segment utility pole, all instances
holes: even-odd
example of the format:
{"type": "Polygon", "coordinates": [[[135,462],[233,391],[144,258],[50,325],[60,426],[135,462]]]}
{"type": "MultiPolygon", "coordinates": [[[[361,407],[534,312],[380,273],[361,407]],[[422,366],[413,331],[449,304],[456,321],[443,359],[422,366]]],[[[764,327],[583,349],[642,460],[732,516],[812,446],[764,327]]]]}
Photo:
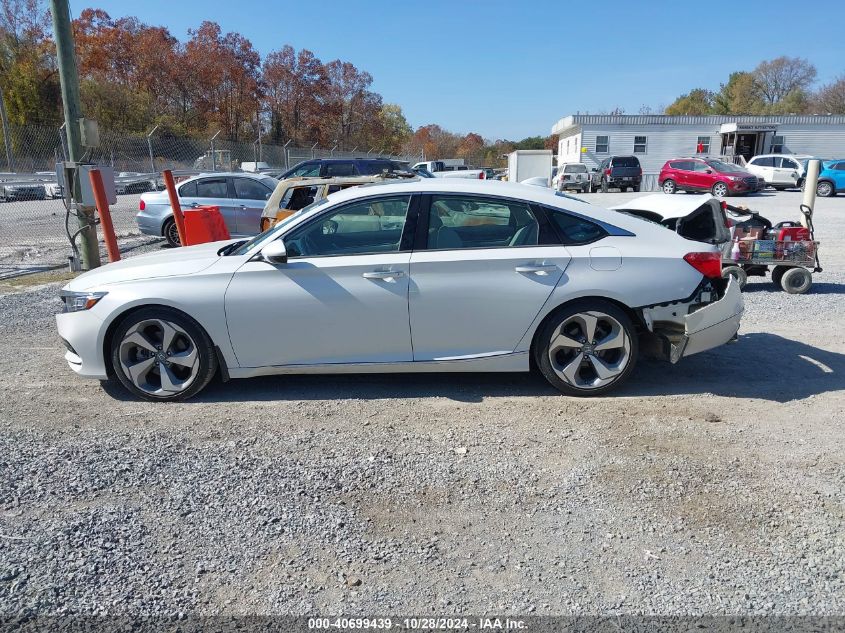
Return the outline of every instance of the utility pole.
{"type": "MultiPolygon", "coordinates": [[[[50,4],[57,52],[57,56],[68,149],[68,160],[74,164],[71,192],[72,203],[75,208],[79,223],[80,251],[83,269],[91,269],[100,266],[99,247],[94,216],[94,208],[83,206],[78,166],[82,155],[80,120],[82,119],[77,65],[76,63],[68,0],[51,0],[50,4]]],[[[65,183],[71,185],[66,177],[65,183]]]]}
{"type": "Polygon", "coordinates": [[[5,108],[4,97],[2,86],[0,86],[0,119],[2,119],[2,125],[7,163],[9,172],[14,172],[15,170],[12,154],[11,139],[6,110],[5,108]]]}

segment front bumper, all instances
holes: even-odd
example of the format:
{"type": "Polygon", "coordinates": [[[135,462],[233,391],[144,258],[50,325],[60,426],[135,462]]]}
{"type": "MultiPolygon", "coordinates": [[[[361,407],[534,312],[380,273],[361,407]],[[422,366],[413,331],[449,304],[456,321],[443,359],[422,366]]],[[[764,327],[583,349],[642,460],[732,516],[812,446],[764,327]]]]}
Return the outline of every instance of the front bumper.
{"type": "MultiPolygon", "coordinates": [[[[727,281],[720,298],[682,316],[677,304],[643,309],[643,316],[651,335],[651,341],[655,345],[646,345],[644,349],[649,349],[657,356],[674,363],[685,357],[723,345],[735,339],[739,328],[744,309],[744,303],[739,285],[731,276],[727,281]]],[[[690,308],[694,302],[690,302],[684,305],[690,308]]]]}
{"type": "Polygon", "coordinates": [[[56,321],[58,334],[65,343],[68,349],[64,357],[71,369],[81,376],[103,380],[108,378],[103,355],[103,335],[104,323],[90,310],[57,314],[56,321]]]}

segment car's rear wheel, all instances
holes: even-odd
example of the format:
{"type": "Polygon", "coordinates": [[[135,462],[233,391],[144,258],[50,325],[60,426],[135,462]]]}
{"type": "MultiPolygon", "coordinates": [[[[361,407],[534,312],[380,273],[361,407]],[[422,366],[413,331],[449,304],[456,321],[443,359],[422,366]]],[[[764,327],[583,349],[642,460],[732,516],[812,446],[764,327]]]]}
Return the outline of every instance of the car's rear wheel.
{"type": "Polygon", "coordinates": [[[172,247],[180,247],[181,243],[177,227],[174,219],[170,218],[165,223],[163,227],[162,232],[168,244],[172,247]]]}
{"type": "Polygon", "coordinates": [[[745,288],[747,284],[747,274],[745,270],[739,266],[725,266],[722,271],[722,277],[725,279],[732,276],[737,282],[741,290],[745,288]]]}
{"type": "Polygon", "coordinates": [[[783,290],[790,294],[803,294],[809,291],[812,284],[812,276],[809,270],[802,267],[792,267],[785,271],[781,278],[780,283],[783,290]]]}
{"type": "Polygon", "coordinates": [[[728,193],[728,188],[726,184],[721,182],[716,182],[712,187],[711,192],[713,196],[720,197],[726,197],[728,193]]]}
{"type": "Polygon", "coordinates": [[[566,306],[546,322],[537,339],[534,351],[536,363],[544,377],[564,394],[576,396],[595,396],[603,394],[619,386],[628,378],[636,363],[638,352],[638,342],[633,324],[624,311],[610,302],[599,300],[580,300],[566,306]]]}
{"type": "Polygon", "coordinates": [[[184,314],[168,307],[152,307],[141,309],[130,314],[121,321],[113,335],[111,343],[111,356],[114,372],[123,386],[135,395],[146,400],[159,401],[183,400],[196,394],[208,384],[217,370],[217,360],[211,340],[198,323],[184,314]]]}
{"type": "Polygon", "coordinates": [[[668,179],[663,182],[662,189],[665,194],[672,194],[676,193],[677,189],[676,183],[672,179],[668,179]]]}
{"type": "Polygon", "coordinates": [[[833,186],[831,182],[826,181],[822,181],[817,184],[817,195],[823,197],[829,197],[833,195],[835,191],[833,186]]]}

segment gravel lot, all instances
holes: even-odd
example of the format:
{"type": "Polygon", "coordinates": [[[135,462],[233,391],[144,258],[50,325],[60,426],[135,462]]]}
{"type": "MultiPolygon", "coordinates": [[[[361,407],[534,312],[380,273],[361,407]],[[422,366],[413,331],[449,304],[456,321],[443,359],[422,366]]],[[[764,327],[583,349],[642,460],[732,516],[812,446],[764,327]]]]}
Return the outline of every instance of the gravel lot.
{"type": "MultiPolygon", "coordinates": [[[[816,222],[823,266],[811,295],[789,296],[760,279],[746,289],[747,312],[738,343],[688,359],[676,367],[644,361],[624,390],[612,397],[584,401],[559,396],[536,375],[280,377],[216,384],[190,403],[156,405],[130,400],[118,389],[79,379],[66,368],[54,328],[57,283],[25,288],[0,285],[0,614],[484,614],[845,614],[845,379],[845,197],[818,201],[816,222]]],[[[747,200],[773,220],[795,218],[801,194],[788,191],[747,200]]],[[[597,203],[619,203],[634,194],[588,194],[597,203]]]]}

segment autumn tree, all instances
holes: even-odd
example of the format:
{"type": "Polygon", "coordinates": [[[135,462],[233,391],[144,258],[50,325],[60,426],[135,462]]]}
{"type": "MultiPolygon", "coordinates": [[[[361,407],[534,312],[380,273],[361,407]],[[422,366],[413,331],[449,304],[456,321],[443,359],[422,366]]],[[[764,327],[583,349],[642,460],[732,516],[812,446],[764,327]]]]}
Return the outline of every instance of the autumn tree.
{"type": "Polygon", "coordinates": [[[398,153],[402,151],[402,147],[406,144],[412,135],[412,130],[405,117],[400,106],[395,104],[384,104],[379,112],[380,125],[382,130],[383,141],[390,153],[398,153]]]}
{"type": "Polygon", "coordinates": [[[766,108],[759,91],[753,74],[749,72],[739,71],[731,73],[727,83],[721,84],[720,91],[714,95],[714,114],[730,114],[749,115],[760,114],[766,108]]]}
{"type": "Polygon", "coordinates": [[[711,92],[702,88],[696,88],[678,98],[664,110],[667,115],[702,115],[711,114],[713,110],[713,104],[714,98],[711,92]]]}
{"type": "Polygon", "coordinates": [[[198,117],[200,125],[211,131],[213,127],[219,127],[230,140],[238,141],[259,117],[259,99],[260,93],[259,78],[260,58],[249,40],[237,33],[223,33],[219,25],[205,20],[198,29],[189,31],[191,38],[186,44],[182,63],[192,70],[190,75],[185,78],[192,90],[192,105],[198,117]]]}
{"type": "Polygon", "coordinates": [[[286,45],[280,50],[269,53],[265,59],[262,69],[262,77],[270,113],[271,136],[275,141],[284,142],[291,140],[296,144],[311,140],[316,134],[319,122],[319,114],[325,94],[327,80],[325,66],[311,51],[304,49],[297,53],[293,47],[286,45]]]}
{"type": "Polygon", "coordinates": [[[49,15],[38,0],[4,0],[0,6],[0,81],[9,120],[14,123],[52,123],[60,118],[59,84],[55,59],[55,50],[49,37],[50,22],[49,15]]]}
{"type": "Polygon", "coordinates": [[[832,82],[821,87],[815,97],[815,107],[820,113],[845,115],[845,75],[842,75],[832,82]]]}

